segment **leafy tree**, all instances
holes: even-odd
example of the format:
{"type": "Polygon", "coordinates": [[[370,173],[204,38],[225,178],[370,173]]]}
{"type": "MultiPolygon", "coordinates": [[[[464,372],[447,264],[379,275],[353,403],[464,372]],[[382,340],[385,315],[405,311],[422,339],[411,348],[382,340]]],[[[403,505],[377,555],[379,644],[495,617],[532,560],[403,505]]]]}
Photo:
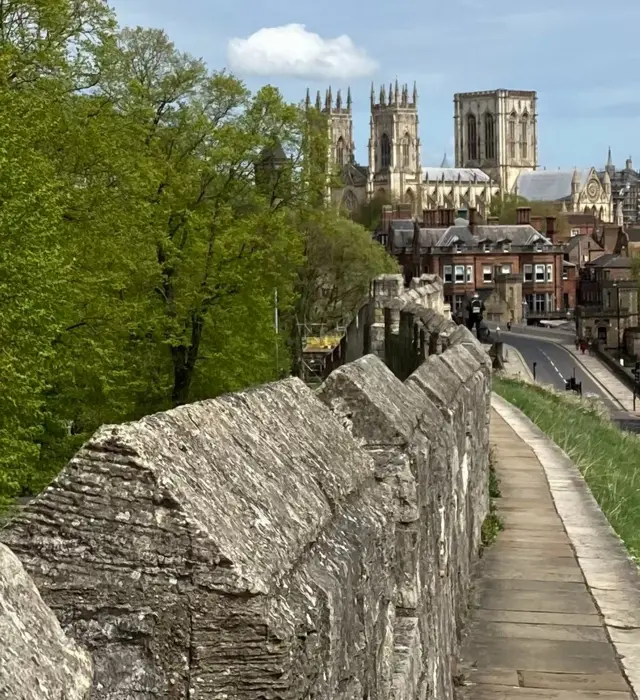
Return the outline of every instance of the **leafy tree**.
{"type": "Polygon", "coordinates": [[[490,208],[490,215],[498,217],[501,224],[515,224],[517,221],[517,208],[522,207],[529,207],[531,210],[531,216],[550,217],[556,217],[556,233],[563,237],[568,235],[569,227],[566,217],[561,214],[560,206],[556,203],[552,202],[536,201],[531,202],[522,197],[512,194],[507,194],[493,199],[490,208]]]}
{"type": "Polygon", "coordinates": [[[382,218],[382,210],[384,205],[392,204],[392,201],[388,194],[379,192],[366,202],[363,203],[353,215],[353,220],[363,226],[370,231],[375,231],[380,225],[382,218]]]}

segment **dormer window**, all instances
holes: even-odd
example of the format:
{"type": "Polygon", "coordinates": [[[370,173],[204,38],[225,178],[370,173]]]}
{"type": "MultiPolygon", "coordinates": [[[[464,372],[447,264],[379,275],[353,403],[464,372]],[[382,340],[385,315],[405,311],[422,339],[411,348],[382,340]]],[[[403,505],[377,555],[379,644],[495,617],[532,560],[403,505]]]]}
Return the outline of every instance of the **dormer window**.
{"type": "Polygon", "coordinates": [[[460,242],[456,242],[455,245],[455,252],[457,253],[461,253],[463,250],[463,244],[460,242]]]}
{"type": "Polygon", "coordinates": [[[485,253],[489,253],[491,250],[491,246],[490,242],[486,241],[483,244],[483,250],[485,253]]]}
{"type": "Polygon", "coordinates": [[[535,252],[542,252],[543,248],[543,246],[541,242],[540,241],[536,241],[535,245],[534,243],[534,248],[535,252]]]}
{"type": "Polygon", "coordinates": [[[510,252],[511,248],[510,247],[511,245],[509,241],[503,241],[502,245],[502,249],[504,253],[506,253],[510,252]]]}

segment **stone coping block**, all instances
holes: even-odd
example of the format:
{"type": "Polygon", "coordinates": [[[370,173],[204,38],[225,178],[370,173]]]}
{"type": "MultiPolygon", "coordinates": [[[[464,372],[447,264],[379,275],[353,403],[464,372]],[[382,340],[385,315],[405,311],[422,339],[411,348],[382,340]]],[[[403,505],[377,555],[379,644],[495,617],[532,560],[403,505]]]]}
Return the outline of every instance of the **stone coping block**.
{"type": "Polygon", "coordinates": [[[65,635],[56,617],[43,601],[35,585],[16,556],[5,546],[0,544],[0,698],[14,700],[89,700],[92,686],[93,670],[90,656],[65,635]]]}

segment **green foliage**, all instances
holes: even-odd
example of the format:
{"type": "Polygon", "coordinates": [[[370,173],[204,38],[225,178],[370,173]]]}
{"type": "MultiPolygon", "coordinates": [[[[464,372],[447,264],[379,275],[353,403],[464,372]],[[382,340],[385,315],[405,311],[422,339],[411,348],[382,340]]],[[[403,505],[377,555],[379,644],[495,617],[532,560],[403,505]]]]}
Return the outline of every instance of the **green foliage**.
{"type": "Polygon", "coordinates": [[[620,431],[604,414],[598,405],[569,399],[564,395],[551,392],[541,387],[494,376],[492,389],[521,410],[560,447],[566,452],[579,468],[597,501],[614,529],[621,538],[632,556],[637,560],[640,556],[640,473],[637,468],[640,463],[640,441],[636,435],[620,431]]]}
{"type": "Polygon", "coordinates": [[[177,50],[162,31],[137,28],[120,31],[102,0],[9,1],[3,5],[0,65],[0,331],[3,361],[0,365],[0,501],[40,490],[86,437],[101,424],[136,419],[145,414],[269,380],[288,371],[296,354],[290,340],[297,317],[333,319],[354,312],[374,274],[390,270],[394,265],[363,228],[325,208],[327,133],[325,116],[287,103],[270,85],[253,94],[231,74],[209,71],[203,63],[177,50]],[[283,323],[279,335],[274,328],[275,297],[283,323]],[[286,159],[268,159],[267,154],[285,153],[286,159]]]}
{"type": "Polygon", "coordinates": [[[382,210],[383,206],[391,204],[391,200],[386,193],[378,193],[369,201],[363,203],[353,215],[353,220],[361,225],[369,231],[375,231],[380,225],[382,218],[382,210]]]}
{"type": "Polygon", "coordinates": [[[483,554],[485,549],[494,543],[500,531],[504,530],[504,525],[498,513],[495,500],[501,497],[499,481],[496,471],[495,454],[492,448],[489,455],[489,489],[490,509],[482,524],[481,534],[480,557],[483,554]]]}
{"type": "Polygon", "coordinates": [[[535,201],[531,202],[522,197],[512,194],[506,194],[492,200],[490,207],[490,215],[498,217],[500,224],[516,224],[517,220],[517,208],[522,207],[529,207],[531,210],[531,216],[550,217],[556,217],[556,233],[561,236],[568,235],[569,226],[566,217],[561,216],[560,207],[557,203],[551,202],[535,201]]]}

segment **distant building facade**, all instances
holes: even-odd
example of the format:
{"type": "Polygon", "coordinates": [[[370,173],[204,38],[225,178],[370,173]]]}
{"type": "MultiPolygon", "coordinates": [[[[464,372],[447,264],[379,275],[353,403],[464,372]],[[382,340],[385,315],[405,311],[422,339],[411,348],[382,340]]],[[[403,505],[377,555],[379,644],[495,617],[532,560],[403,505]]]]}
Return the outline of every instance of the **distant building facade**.
{"type": "MultiPolygon", "coordinates": [[[[501,195],[516,193],[528,200],[556,202],[568,213],[590,213],[604,221],[613,221],[617,214],[612,204],[611,175],[605,171],[601,177],[594,168],[568,171],[539,170],[537,95],[535,91],[498,90],[455,94],[454,103],[455,168],[445,158],[439,167],[423,167],[419,131],[418,94],[415,84],[412,90],[396,82],[377,90],[371,85],[369,135],[366,166],[357,162],[353,137],[353,107],[350,88],[344,100],[339,90],[335,99],[330,87],[323,98],[317,93],[314,106],[327,117],[329,134],[328,161],[332,171],[341,174],[341,185],[328,184],[327,197],[332,203],[353,212],[377,195],[394,202],[409,205],[414,216],[421,217],[423,211],[447,208],[474,210],[482,217],[488,217],[492,200],[501,195]]],[[[311,106],[311,97],[307,90],[306,105],[311,106]]]]}
{"type": "Polygon", "coordinates": [[[519,322],[523,319],[561,317],[575,307],[575,266],[565,262],[563,247],[554,242],[555,218],[547,217],[545,232],[539,231],[530,224],[530,208],[521,208],[518,212],[518,223],[514,225],[500,225],[490,219],[486,222],[479,220],[476,210],[470,209],[468,219],[456,217],[455,209],[425,210],[421,224],[411,218],[406,208],[385,207],[379,239],[402,265],[407,280],[422,274],[437,274],[444,280],[445,303],[450,304],[454,315],[461,316],[470,297],[477,292],[486,305],[488,315],[498,314],[500,318],[489,319],[519,322]]]}
{"type": "Polygon", "coordinates": [[[497,182],[503,192],[512,192],[519,175],[523,172],[534,170],[538,167],[537,96],[534,91],[496,90],[454,94],[454,123],[456,168],[480,168],[497,182]]]}
{"type": "Polygon", "coordinates": [[[603,178],[606,173],[611,184],[614,212],[619,213],[620,224],[634,224],[640,222],[640,173],[633,169],[631,156],[626,160],[625,167],[619,170],[614,166],[611,152],[609,148],[607,163],[604,170],[600,173],[603,178]]]}

